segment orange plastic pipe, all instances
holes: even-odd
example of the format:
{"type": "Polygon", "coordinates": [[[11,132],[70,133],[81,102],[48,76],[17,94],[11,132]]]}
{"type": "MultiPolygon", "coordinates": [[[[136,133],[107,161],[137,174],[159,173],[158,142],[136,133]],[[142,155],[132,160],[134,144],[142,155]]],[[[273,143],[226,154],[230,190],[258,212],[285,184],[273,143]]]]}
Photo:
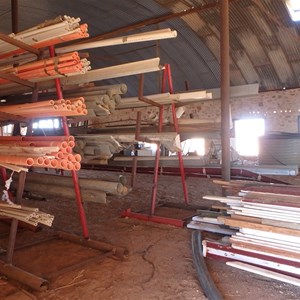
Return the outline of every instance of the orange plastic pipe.
{"type": "MultiPolygon", "coordinates": [[[[83,24],[81,25],[80,26],[80,32],[71,33],[63,36],[58,37],[41,42],[33,44],[31,46],[37,49],[47,47],[51,45],[54,45],[62,43],[68,41],[72,41],[72,40],[84,38],[89,37],[89,35],[87,32],[88,25],[87,24],[83,24]]],[[[22,49],[17,49],[0,55],[0,58],[4,58],[19,54],[26,52],[26,50],[22,49]]]]}
{"type": "Polygon", "coordinates": [[[75,171],[79,171],[81,167],[81,164],[79,162],[75,162],[77,163],[74,163],[74,169],[75,171]]]}
{"type": "Polygon", "coordinates": [[[58,141],[69,141],[69,139],[71,136],[70,137],[64,136],[25,136],[21,138],[23,139],[21,140],[26,141],[58,141]]]}
{"type": "Polygon", "coordinates": [[[34,163],[34,159],[30,157],[15,156],[7,155],[0,155],[0,162],[15,164],[19,165],[32,166],[34,163]]]}
{"type": "Polygon", "coordinates": [[[80,57],[77,51],[69,53],[67,53],[63,55],[57,56],[54,58],[49,58],[41,60],[39,60],[35,62],[31,62],[24,65],[12,68],[7,69],[4,71],[13,72],[23,72],[29,70],[35,69],[42,68],[46,66],[53,65],[58,62],[59,65],[61,62],[70,61],[80,61],[80,57]]]}

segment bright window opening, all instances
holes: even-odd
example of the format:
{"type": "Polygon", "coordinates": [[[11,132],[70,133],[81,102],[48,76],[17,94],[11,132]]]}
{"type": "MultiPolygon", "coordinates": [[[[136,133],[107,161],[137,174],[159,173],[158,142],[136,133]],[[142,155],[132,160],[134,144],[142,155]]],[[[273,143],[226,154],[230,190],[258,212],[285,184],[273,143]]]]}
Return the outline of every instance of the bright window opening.
{"type": "Polygon", "coordinates": [[[13,124],[9,124],[2,127],[2,132],[3,136],[8,136],[12,135],[13,130],[14,126],[13,124]]]}
{"type": "Polygon", "coordinates": [[[184,141],[181,143],[182,151],[184,155],[195,154],[201,156],[203,156],[205,153],[205,140],[202,138],[195,138],[191,139],[188,139],[184,141]]]}
{"type": "Polygon", "coordinates": [[[286,0],[286,5],[291,18],[294,21],[300,21],[300,1],[298,0],[286,0]]]}
{"type": "Polygon", "coordinates": [[[33,129],[56,129],[60,128],[60,124],[59,119],[42,119],[37,122],[34,122],[33,125],[33,129]]]}
{"type": "Polygon", "coordinates": [[[236,151],[241,155],[246,156],[258,156],[259,152],[258,137],[265,134],[265,119],[244,119],[242,120],[235,120],[235,124],[236,151]]]}

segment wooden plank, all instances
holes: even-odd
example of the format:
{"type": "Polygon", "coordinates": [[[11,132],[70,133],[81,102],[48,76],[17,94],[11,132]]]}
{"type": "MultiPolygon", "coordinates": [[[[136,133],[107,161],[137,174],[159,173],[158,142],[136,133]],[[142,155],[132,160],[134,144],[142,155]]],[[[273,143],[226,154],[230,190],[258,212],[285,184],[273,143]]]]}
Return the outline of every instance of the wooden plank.
{"type": "Polygon", "coordinates": [[[244,242],[253,245],[260,246],[264,246],[274,248],[278,250],[286,251],[290,251],[295,252],[300,254],[299,245],[295,244],[286,244],[280,243],[280,241],[265,240],[259,240],[254,237],[255,238],[244,237],[246,236],[233,236],[229,239],[232,243],[237,242],[244,242]]]}
{"type": "Polygon", "coordinates": [[[300,219],[294,218],[288,218],[276,216],[277,217],[271,216],[273,215],[267,216],[266,214],[262,214],[250,212],[240,211],[235,211],[235,214],[244,216],[248,216],[262,218],[269,218],[273,220],[277,220],[281,221],[290,222],[290,221],[294,223],[297,222],[297,223],[299,222],[300,224],[300,219]]]}
{"type": "Polygon", "coordinates": [[[291,202],[300,202],[300,196],[298,195],[292,195],[288,194],[288,190],[287,189],[286,194],[280,194],[274,193],[268,192],[270,193],[265,192],[249,191],[243,189],[242,192],[246,192],[246,197],[245,195],[244,199],[248,199],[267,200],[272,201],[277,202],[275,201],[286,202],[284,201],[291,202]]]}
{"type": "Polygon", "coordinates": [[[211,206],[213,210],[214,209],[225,210],[225,211],[229,208],[227,206],[217,205],[213,205],[211,206]]]}
{"type": "Polygon", "coordinates": [[[298,242],[294,240],[292,241],[285,241],[272,238],[267,236],[268,237],[259,236],[252,234],[246,234],[241,232],[237,232],[236,235],[236,236],[248,238],[252,240],[263,241],[271,242],[276,243],[280,245],[282,244],[285,245],[290,246],[294,246],[296,245],[300,250],[300,241],[298,242]]]}
{"type": "Polygon", "coordinates": [[[251,212],[252,211],[256,213],[269,216],[282,216],[288,218],[293,218],[300,219],[300,212],[296,211],[279,210],[271,209],[257,209],[253,207],[250,207],[246,205],[244,206],[242,206],[242,210],[245,211],[251,212]]]}
{"type": "Polygon", "coordinates": [[[263,253],[271,255],[278,255],[281,257],[285,257],[291,259],[295,259],[296,261],[300,261],[300,252],[297,253],[293,251],[284,249],[285,250],[273,248],[269,246],[257,245],[252,244],[247,242],[236,241],[232,241],[232,247],[236,249],[240,249],[250,251],[254,251],[257,253],[263,253]]]}
{"type": "Polygon", "coordinates": [[[191,220],[205,223],[213,224],[221,225],[225,224],[217,220],[217,218],[207,217],[195,216],[191,218],[193,219],[191,220]]]}
{"type": "Polygon", "coordinates": [[[293,277],[277,273],[277,272],[266,270],[262,268],[250,265],[245,263],[239,262],[226,262],[227,265],[243,270],[259,275],[277,280],[291,284],[296,286],[300,286],[300,279],[294,278],[293,277]]]}
{"type": "Polygon", "coordinates": [[[187,228],[195,229],[203,231],[218,233],[226,235],[231,235],[235,234],[236,231],[231,229],[223,228],[218,225],[213,224],[209,224],[195,221],[191,221],[191,222],[187,224],[187,228]]]}
{"type": "Polygon", "coordinates": [[[300,208],[298,207],[293,207],[282,205],[277,205],[261,203],[243,202],[243,206],[249,206],[254,207],[258,209],[274,209],[284,211],[290,211],[299,212],[300,214],[300,208]]]}
{"type": "Polygon", "coordinates": [[[288,207],[293,207],[300,208],[300,201],[285,201],[265,199],[252,199],[244,197],[242,201],[244,203],[253,203],[269,205],[288,207]]]}
{"type": "Polygon", "coordinates": [[[281,240],[279,241],[284,241],[300,243],[300,237],[293,236],[289,235],[274,233],[266,231],[262,231],[253,229],[245,228],[240,228],[240,230],[239,230],[241,233],[254,235],[260,237],[266,237],[281,240]]]}
{"type": "Polygon", "coordinates": [[[261,223],[265,225],[267,225],[281,227],[293,229],[300,230],[300,224],[299,224],[292,222],[288,222],[275,220],[265,219],[261,219],[261,223]]]}
{"type": "Polygon", "coordinates": [[[234,219],[239,220],[246,221],[254,223],[262,223],[261,218],[246,216],[239,215],[233,214],[232,213],[231,218],[234,219]]]}
{"type": "Polygon", "coordinates": [[[292,185],[282,185],[276,184],[272,185],[268,184],[270,185],[258,186],[253,186],[255,185],[249,186],[247,187],[247,191],[256,192],[275,193],[279,195],[282,194],[286,194],[298,196],[300,195],[300,186],[292,185]]]}
{"type": "Polygon", "coordinates": [[[225,197],[209,195],[205,195],[204,197],[203,195],[203,199],[214,201],[217,201],[228,204],[228,205],[237,204],[237,205],[241,203],[241,197],[225,197]]]}
{"type": "Polygon", "coordinates": [[[236,227],[248,228],[253,229],[270,232],[300,237],[300,231],[292,229],[276,227],[268,225],[266,225],[255,223],[239,220],[232,219],[227,217],[218,217],[218,220],[223,221],[225,225],[236,227]]]}
{"type": "Polygon", "coordinates": [[[275,270],[281,272],[290,273],[291,275],[295,275],[300,276],[300,263],[290,260],[278,258],[271,256],[235,249],[229,246],[218,243],[205,240],[202,242],[203,248],[203,256],[208,257],[215,258],[213,259],[220,258],[223,260],[230,261],[234,260],[248,263],[275,270]]]}
{"type": "Polygon", "coordinates": [[[249,207],[245,205],[243,206],[231,206],[231,210],[241,211],[251,213],[269,216],[274,216],[274,217],[278,216],[279,217],[281,216],[287,218],[291,218],[291,219],[295,218],[300,220],[300,213],[296,211],[275,210],[263,209],[258,209],[255,207],[249,207]]]}

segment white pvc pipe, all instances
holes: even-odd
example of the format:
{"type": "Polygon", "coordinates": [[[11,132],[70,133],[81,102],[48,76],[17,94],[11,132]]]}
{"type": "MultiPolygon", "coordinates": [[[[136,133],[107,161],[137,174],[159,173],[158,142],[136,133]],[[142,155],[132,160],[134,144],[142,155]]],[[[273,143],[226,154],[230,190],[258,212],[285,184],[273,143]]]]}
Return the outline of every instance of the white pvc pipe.
{"type": "Polygon", "coordinates": [[[56,53],[64,53],[73,51],[103,47],[117,45],[148,41],[164,39],[173,38],[177,37],[177,31],[169,29],[164,29],[141,33],[125,36],[124,36],[92,42],[89,42],[80,44],[67,46],[56,49],[56,53]]]}

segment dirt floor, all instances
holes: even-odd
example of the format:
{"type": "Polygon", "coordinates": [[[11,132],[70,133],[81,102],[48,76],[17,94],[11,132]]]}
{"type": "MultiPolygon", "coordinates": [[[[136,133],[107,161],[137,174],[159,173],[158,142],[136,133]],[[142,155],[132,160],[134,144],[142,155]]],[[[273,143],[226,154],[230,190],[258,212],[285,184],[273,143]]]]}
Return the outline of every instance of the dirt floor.
{"type": "MultiPolygon", "coordinates": [[[[0,299],[10,300],[49,299],[83,299],[96,300],[100,299],[133,300],[181,300],[206,299],[199,285],[192,259],[190,240],[192,230],[185,228],[179,228],[118,217],[122,211],[131,206],[132,210],[149,209],[152,181],[152,175],[138,174],[137,188],[124,198],[109,196],[107,205],[92,203],[84,203],[91,238],[97,240],[128,248],[129,256],[127,260],[121,261],[107,257],[97,251],[68,242],[53,238],[53,232],[62,230],[80,235],[81,229],[75,200],[51,199],[44,201],[23,200],[25,205],[38,207],[43,211],[56,215],[52,229],[44,227],[40,231],[34,232],[22,229],[18,232],[14,262],[17,266],[49,280],[49,290],[37,292],[19,284],[8,280],[3,275],[0,280],[0,299]],[[80,264],[77,269],[69,269],[66,273],[60,270],[75,264],[80,264]],[[32,246],[23,246],[37,241],[45,241],[32,246]]],[[[294,286],[265,278],[232,268],[219,261],[207,260],[208,267],[215,282],[225,299],[250,299],[300,299],[300,289],[294,286]]],[[[210,179],[188,178],[187,182],[191,205],[209,205],[201,199],[204,194],[220,195],[221,191],[210,179]]],[[[180,177],[161,176],[159,180],[158,197],[160,201],[184,203],[180,177]]],[[[97,171],[80,171],[86,176],[117,181],[120,174],[97,171]]],[[[0,227],[0,249],[6,247],[8,226],[3,223],[0,227]]],[[[300,177],[291,179],[300,183],[300,177]]],[[[129,179],[129,174],[124,176],[129,179]]]]}

